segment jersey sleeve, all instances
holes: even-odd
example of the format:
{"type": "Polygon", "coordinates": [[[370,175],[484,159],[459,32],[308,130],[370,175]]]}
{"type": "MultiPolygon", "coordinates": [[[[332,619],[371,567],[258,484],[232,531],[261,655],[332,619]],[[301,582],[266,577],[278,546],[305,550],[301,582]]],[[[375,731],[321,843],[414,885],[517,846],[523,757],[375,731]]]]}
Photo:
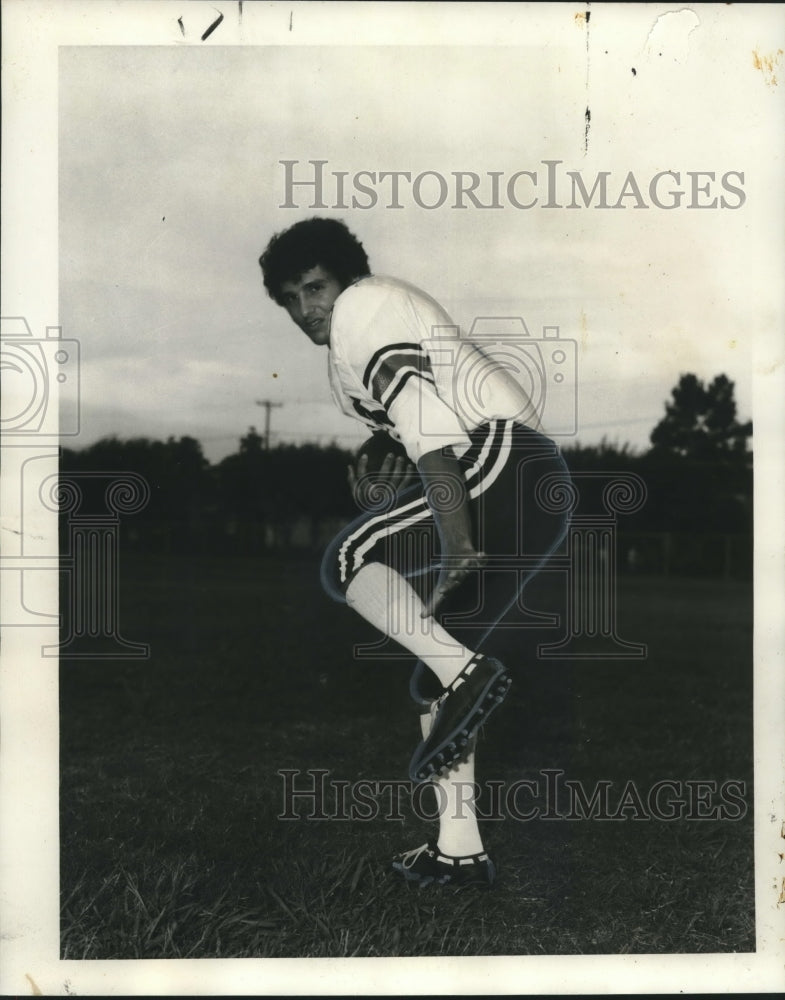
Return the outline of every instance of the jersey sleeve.
{"type": "Polygon", "coordinates": [[[423,454],[449,446],[461,448],[468,446],[469,440],[466,432],[453,411],[438,394],[429,356],[421,344],[415,341],[402,341],[377,348],[363,369],[362,379],[365,389],[384,409],[394,426],[412,461],[417,462],[423,454]]]}
{"type": "Polygon", "coordinates": [[[470,444],[467,432],[455,413],[439,394],[430,358],[422,340],[429,336],[432,323],[444,320],[429,305],[414,300],[408,292],[396,286],[375,285],[370,283],[361,284],[339,298],[333,313],[333,330],[335,345],[351,371],[351,380],[369,403],[381,408],[392,423],[411,460],[416,463],[423,454],[449,446],[464,448],[470,444]]]}

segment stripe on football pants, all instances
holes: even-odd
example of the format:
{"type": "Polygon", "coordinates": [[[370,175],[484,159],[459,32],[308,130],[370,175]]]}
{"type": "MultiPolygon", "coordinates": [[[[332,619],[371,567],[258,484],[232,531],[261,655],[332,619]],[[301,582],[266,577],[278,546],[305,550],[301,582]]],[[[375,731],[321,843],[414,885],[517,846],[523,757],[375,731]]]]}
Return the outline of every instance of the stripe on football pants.
{"type": "MultiPolygon", "coordinates": [[[[345,584],[350,576],[362,566],[365,554],[381,539],[418,523],[433,515],[425,497],[419,497],[401,507],[368,519],[358,526],[357,530],[345,539],[339,550],[338,557],[339,576],[341,584],[345,584]]],[[[486,434],[479,442],[475,442],[461,460],[461,464],[472,463],[463,471],[469,496],[472,500],[483,493],[496,481],[510,454],[512,438],[513,421],[490,421],[486,434]]]]}

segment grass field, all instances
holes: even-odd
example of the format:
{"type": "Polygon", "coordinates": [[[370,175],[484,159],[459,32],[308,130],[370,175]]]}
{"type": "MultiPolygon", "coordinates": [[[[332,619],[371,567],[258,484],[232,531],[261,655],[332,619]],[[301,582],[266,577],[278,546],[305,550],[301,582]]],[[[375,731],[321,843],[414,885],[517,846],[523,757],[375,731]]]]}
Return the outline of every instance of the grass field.
{"type": "MultiPolygon", "coordinates": [[[[755,947],[753,910],[751,588],[747,583],[624,577],[619,602],[620,635],[649,645],[646,660],[553,661],[519,674],[508,701],[481,738],[477,778],[511,783],[556,768],[588,790],[609,781],[614,802],[630,780],[642,794],[665,779],[701,798],[698,782],[742,784],[733,818],[634,818],[635,804],[618,819],[498,819],[485,822],[486,845],[500,869],[492,892],[419,889],[398,882],[388,869],[391,854],[423,843],[434,827],[415,815],[404,793],[398,818],[385,817],[385,801],[369,820],[307,819],[308,801],[299,801],[296,819],[284,820],[283,770],[326,769],[329,781],[402,780],[419,728],[407,691],[409,661],[353,661],[352,645],[376,636],[347,610],[321,595],[316,561],[304,557],[252,559],[123,557],[120,619],[125,638],[151,643],[151,660],[61,663],[61,823],[62,957],[68,959],[219,957],[584,954],[751,951],[755,947]]],[[[556,636],[515,629],[504,633],[508,664],[531,663],[536,643],[556,636]]],[[[558,597],[559,577],[546,574],[528,596],[530,607],[549,608],[558,597]]]]}

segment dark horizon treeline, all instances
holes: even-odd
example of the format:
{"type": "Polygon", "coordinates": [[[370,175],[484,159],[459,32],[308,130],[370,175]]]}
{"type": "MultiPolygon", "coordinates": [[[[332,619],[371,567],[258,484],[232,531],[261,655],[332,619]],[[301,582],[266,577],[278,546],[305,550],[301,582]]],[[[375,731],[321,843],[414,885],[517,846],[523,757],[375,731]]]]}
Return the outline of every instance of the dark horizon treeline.
{"type": "MultiPolygon", "coordinates": [[[[163,440],[107,437],[82,450],[61,449],[61,473],[137,473],[148,482],[151,497],[143,509],[122,519],[120,534],[137,548],[169,551],[253,554],[281,548],[314,549],[324,545],[339,526],[358,514],[347,483],[347,470],[354,453],[337,445],[279,444],[266,450],[263,438],[251,427],[234,453],[213,464],[205,458],[200,441],[188,436],[163,440]]],[[[738,536],[743,548],[748,547],[752,531],[752,478],[751,425],[736,423],[732,383],[720,375],[707,387],[690,375],[681,378],[663,419],[651,433],[651,447],[641,453],[606,441],[594,446],[566,444],[561,448],[571,472],[636,473],[646,484],[647,500],[638,512],[618,518],[620,538],[668,532],[682,537],[702,536],[710,547],[710,537],[738,536]]]]}

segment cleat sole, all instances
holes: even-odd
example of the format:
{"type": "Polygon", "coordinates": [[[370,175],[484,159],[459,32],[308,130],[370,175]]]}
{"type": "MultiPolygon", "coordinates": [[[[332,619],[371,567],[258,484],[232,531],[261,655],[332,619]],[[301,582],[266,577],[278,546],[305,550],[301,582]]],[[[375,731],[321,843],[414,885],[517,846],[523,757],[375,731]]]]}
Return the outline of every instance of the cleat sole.
{"type": "Polygon", "coordinates": [[[501,677],[495,677],[472,714],[471,723],[460,730],[458,736],[453,735],[451,739],[439,746],[427,761],[421,763],[414,772],[410,771],[410,777],[417,782],[421,782],[444,770],[448,770],[460,758],[470,741],[485,724],[492,713],[504,700],[508,693],[513,679],[505,672],[501,677]],[[439,761],[438,767],[432,766],[435,760],[439,761]],[[450,747],[454,748],[451,752],[450,747]]]}

